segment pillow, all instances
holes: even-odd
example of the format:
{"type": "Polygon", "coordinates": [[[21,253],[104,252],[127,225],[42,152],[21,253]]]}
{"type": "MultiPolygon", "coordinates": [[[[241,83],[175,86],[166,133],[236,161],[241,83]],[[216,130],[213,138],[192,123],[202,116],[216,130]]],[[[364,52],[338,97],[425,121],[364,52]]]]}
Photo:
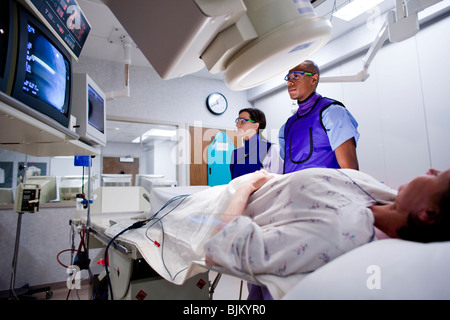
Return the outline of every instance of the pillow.
{"type": "Polygon", "coordinates": [[[372,242],[355,249],[337,258],[310,274],[301,281],[289,292],[285,295],[283,299],[417,299],[450,299],[450,242],[438,242],[426,244],[395,239],[386,239],[372,242]]]}

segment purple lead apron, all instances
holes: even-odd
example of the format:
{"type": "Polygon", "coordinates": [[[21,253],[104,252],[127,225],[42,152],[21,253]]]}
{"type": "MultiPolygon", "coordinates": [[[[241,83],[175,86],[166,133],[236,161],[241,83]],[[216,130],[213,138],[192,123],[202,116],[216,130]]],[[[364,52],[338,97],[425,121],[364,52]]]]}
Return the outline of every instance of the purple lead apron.
{"type": "Polygon", "coordinates": [[[322,121],[322,112],[332,104],[338,104],[344,107],[340,102],[328,98],[324,98],[315,92],[306,102],[313,103],[312,108],[304,114],[300,115],[298,112],[289,118],[286,123],[284,132],[285,144],[284,173],[289,173],[312,167],[333,168],[340,168],[334,152],[331,147],[327,133],[322,121]]]}

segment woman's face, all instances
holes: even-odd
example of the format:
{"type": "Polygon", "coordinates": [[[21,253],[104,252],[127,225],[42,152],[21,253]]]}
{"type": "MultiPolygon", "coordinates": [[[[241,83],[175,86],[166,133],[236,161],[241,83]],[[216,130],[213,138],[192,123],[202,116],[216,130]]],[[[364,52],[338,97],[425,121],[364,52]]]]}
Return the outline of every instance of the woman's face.
{"type": "Polygon", "coordinates": [[[399,187],[395,203],[398,209],[402,211],[411,213],[418,212],[422,210],[428,210],[433,204],[437,205],[437,201],[440,199],[440,195],[448,189],[450,184],[450,170],[444,171],[442,172],[431,168],[425,175],[417,177],[410,182],[399,187]]]}
{"type": "Polygon", "coordinates": [[[248,121],[245,120],[252,120],[249,113],[245,111],[239,114],[239,117],[236,126],[238,130],[238,135],[246,140],[250,139],[251,137],[257,133],[259,127],[259,123],[248,121]]]}

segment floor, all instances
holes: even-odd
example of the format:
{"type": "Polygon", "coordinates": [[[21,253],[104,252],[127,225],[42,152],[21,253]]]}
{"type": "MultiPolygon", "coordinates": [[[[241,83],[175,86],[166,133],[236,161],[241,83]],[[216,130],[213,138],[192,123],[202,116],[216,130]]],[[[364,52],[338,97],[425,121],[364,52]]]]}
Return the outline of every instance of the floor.
{"type": "MultiPolygon", "coordinates": [[[[48,297],[46,292],[34,293],[32,296],[39,300],[92,300],[91,288],[87,280],[83,280],[81,284],[81,289],[77,290],[74,289],[69,291],[65,283],[50,284],[51,290],[51,297],[48,297]]],[[[226,275],[222,275],[215,289],[213,296],[213,300],[240,300],[238,299],[246,300],[248,293],[246,282],[244,280],[241,287],[241,280],[237,278],[226,275]]],[[[209,279],[211,283],[215,280],[217,273],[213,271],[210,271],[209,279]]]]}

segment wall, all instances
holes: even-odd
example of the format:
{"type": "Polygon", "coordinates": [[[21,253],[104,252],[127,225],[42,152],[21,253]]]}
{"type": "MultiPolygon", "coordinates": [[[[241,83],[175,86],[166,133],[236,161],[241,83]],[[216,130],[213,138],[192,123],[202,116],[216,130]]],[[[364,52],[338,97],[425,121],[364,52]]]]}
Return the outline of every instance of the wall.
{"type": "MultiPolygon", "coordinates": [[[[416,36],[401,43],[387,44],[380,50],[369,69],[370,77],[364,83],[320,83],[317,91],[323,95],[342,101],[359,122],[359,129],[361,136],[357,150],[361,169],[394,188],[425,172],[431,167],[442,170],[450,168],[450,145],[448,141],[450,130],[448,123],[450,116],[447,75],[450,71],[450,62],[446,56],[450,49],[450,38],[443,36],[450,28],[450,17],[445,17],[429,26],[424,26],[416,36]]],[[[284,87],[254,101],[254,106],[263,109],[268,119],[268,129],[277,131],[289,116],[292,103],[284,87]]],[[[342,62],[322,74],[324,76],[349,75],[358,72],[362,66],[361,55],[350,60],[342,62]]]]}
{"type": "MultiPolygon", "coordinates": [[[[59,264],[56,258],[58,253],[63,250],[71,248],[70,231],[69,220],[74,217],[74,208],[41,208],[39,212],[35,214],[23,214],[22,218],[20,243],[16,276],[16,288],[28,284],[31,286],[66,281],[68,276],[64,267],[59,264]]],[[[12,265],[16,235],[16,228],[19,215],[11,210],[0,210],[0,233],[1,237],[0,246],[0,255],[1,259],[0,268],[0,290],[8,290],[10,284],[12,265]]],[[[70,251],[60,255],[61,263],[68,263],[70,260],[70,251]]],[[[94,261],[94,266],[98,260],[97,253],[94,249],[90,254],[90,258],[94,261]]],[[[78,245],[79,239],[79,235],[75,235],[75,244],[78,245]]],[[[83,279],[87,275],[83,274],[83,279]]]]}

